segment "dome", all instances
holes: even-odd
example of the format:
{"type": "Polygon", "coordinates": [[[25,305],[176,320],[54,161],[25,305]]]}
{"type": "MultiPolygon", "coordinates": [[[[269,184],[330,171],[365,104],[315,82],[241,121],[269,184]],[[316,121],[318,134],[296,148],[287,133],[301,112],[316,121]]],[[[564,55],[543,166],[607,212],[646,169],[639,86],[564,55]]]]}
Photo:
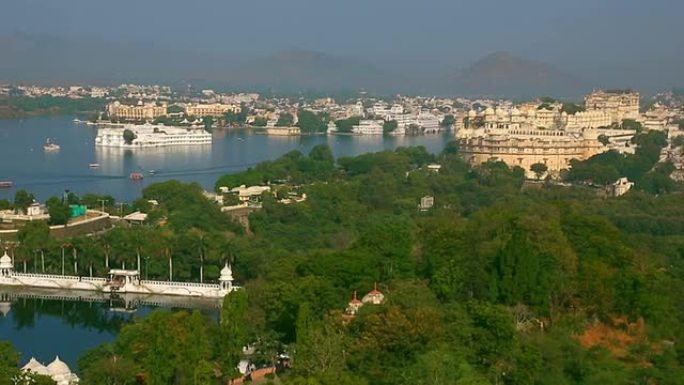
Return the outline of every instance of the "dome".
{"type": "Polygon", "coordinates": [[[22,367],[21,370],[24,371],[29,371],[36,374],[45,376],[49,376],[49,372],[47,367],[46,367],[35,359],[36,358],[32,357],[27,364],[22,367]]]}
{"type": "Polygon", "coordinates": [[[1,258],[0,256],[0,269],[9,269],[13,268],[13,265],[12,260],[8,255],[6,251],[5,252],[1,258]]]}
{"type": "Polygon", "coordinates": [[[363,297],[362,302],[365,303],[370,303],[376,305],[382,304],[384,301],[384,294],[377,289],[377,283],[374,284],[374,289],[363,297]]]}
{"type": "Polygon", "coordinates": [[[514,107],[511,111],[511,115],[513,116],[517,116],[521,115],[521,111],[518,109],[514,107]]]}
{"type": "Polygon", "coordinates": [[[491,107],[489,107],[485,110],[484,114],[487,115],[493,115],[495,114],[495,110],[491,107]]]}
{"type": "Polygon", "coordinates": [[[222,281],[231,281],[233,280],[231,267],[227,262],[224,267],[225,268],[222,268],[220,272],[220,276],[219,280],[222,281]]]}
{"type": "Polygon", "coordinates": [[[357,293],[358,292],[354,291],[352,300],[348,303],[351,305],[354,304],[354,305],[363,303],[358,299],[357,294],[357,293]]]}
{"type": "Polygon", "coordinates": [[[468,117],[473,118],[475,118],[477,116],[477,112],[473,109],[472,109],[468,111],[468,117]]]}
{"type": "Polygon", "coordinates": [[[71,372],[70,368],[62,361],[56,356],[55,360],[48,365],[47,368],[51,376],[69,375],[71,372]]]}

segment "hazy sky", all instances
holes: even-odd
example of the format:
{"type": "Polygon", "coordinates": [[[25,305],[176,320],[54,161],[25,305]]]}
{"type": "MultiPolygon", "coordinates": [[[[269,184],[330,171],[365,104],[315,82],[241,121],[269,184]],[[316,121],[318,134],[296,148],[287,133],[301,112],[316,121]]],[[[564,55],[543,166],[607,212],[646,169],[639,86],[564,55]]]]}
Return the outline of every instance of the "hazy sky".
{"type": "Polygon", "coordinates": [[[458,1],[452,0],[219,0],[212,1],[170,0],[2,0],[0,7],[0,33],[22,32],[54,36],[89,37],[122,42],[144,42],[162,46],[216,53],[222,56],[252,56],[294,47],[368,58],[376,62],[394,62],[426,68],[453,68],[466,65],[493,51],[508,51],[530,58],[543,60],[574,71],[610,69],[615,67],[652,69],[666,66],[671,62],[684,63],[684,35],[679,27],[684,8],[684,0],[499,0],[458,1]]]}

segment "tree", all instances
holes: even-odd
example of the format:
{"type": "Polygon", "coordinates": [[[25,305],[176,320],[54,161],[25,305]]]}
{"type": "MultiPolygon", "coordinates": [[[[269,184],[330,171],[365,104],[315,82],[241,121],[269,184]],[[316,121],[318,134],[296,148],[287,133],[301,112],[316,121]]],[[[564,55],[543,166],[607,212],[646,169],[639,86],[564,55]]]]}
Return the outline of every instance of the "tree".
{"type": "Polygon", "coordinates": [[[539,180],[548,170],[548,168],[546,164],[542,163],[535,163],[530,166],[530,170],[535,173],[536,178],[539,180]]]}
{"type": "Polygon", "coordinates": [[[287,127],[292,126],[294,122],[294,118],[292,114],[288,113],[282,113],[284,114],[280,114],[276,124],[276,126],[283,127],[287,127]]]}
{"type": "Polygon", "coordinates": [[[19,374],[18,366],[20,361],[21,356],[10,342],[6,341],[0,341],[0,385],[14,385],[11,379],[15,376],[19,374]]]}
{"type": "Polygon", "coordinates": [[[183,108],[177,105],[169,105],[167,108],[167,113],[170,114],[176,114],[184,112],[183,108]]]}
{"type": "Polygon", "coordinates": [[[129,129],[125,129],[123,133],[123,137],[125,144],[131,145],[133,142],[137,137],[134,132],[129,129]]]}
{"type": "Polygon", "coordinates": [[[383,133],[387,134],[388,133],[394,132],[398,126],[398,124],[396,120],[391,120],[383,122],[383,133]]]}
{"type": "Polygon", "coordinates": [[[246,319],[248,306],[246,290],[238,290],[232,292],[225,297],[223,301],[223,307],[221,311],[221,321],[219,335],[220,337],[219,342],[220,362],[225,380],[230,380],[236,378],[239,374],[236,368],[242,357],[242,348],[247,344],[246,319]]]}
{"type": "Polygon", "coordinates": [[[455,123],[455,119],[453,115],[451,114],[446,114],[440,124],[442,127],[447,128],[452,127],[455,123]]]}
{"type": "Polygon", "coordinates": [[[354,125],[358,125],[362,117],[358,116],[353,116],[351,117],[346,119],[342,119],[335,121],[335,124],[337,128],[337,131],[344,133],[348,133],[353,131],[352,130],[354,125]]]}
{"type": "Polygon", "coordinates": [[[252,122],[251,125],[257,127],[264,127],[268,124],[268,120],[267,119],[262,117],[257,117],[259,118],[255,118],[252,122]]]}
{"type": "Polygon", "coordinates": [[[294,365],[295,369],[300,373],[308,376],[329,373],[339,373],[343,370],[345,363],[345,350],[348,344],[342,331],[327,322],[321,323],[309,324],[304,328],[298,328],[297,345],[297,354],[295,358],[294,365]]]}
{"type": "Polygon", "coordinates": [[[204,127],[205,130],[209,132],[213,129],[213,126],[215,122],[215,118],[211,116],[204,116],[202,120],[204,127]]]}
{"type": "Polygon", "coordinates": [[[675,137],[674,137],[671,142],[673,147],[680,147],[684,146],[684,135],[680,135],[675,137]]]}
{"type": "Polygon", "coordinates": [[[71,209],[67,204],[63,203],[61,199],[56,197],[51,197],[53,198],[48,199],[46,203],[50,217],[50,224],[57,225],[63,225],[67,224],[69,219],[71,215],[71,209]]]}
{"type": "Polygon", "coordinates": [[[24,190],[19,190],[15,192],[14,204],[15,208],[19,210],[25,214],[27,209],[35,200],[34,194],[28,192],[24,190]]]}
{"type": "Polygon", "coordinates": [[[607,136],[603,134],[600,134],[597,139],[601,143],[605,146],[607,146],[610,142],[610,138],[607,136]]]}
{"type": "Polygon", "coordinates": [[[641,123],[633,119],[623,119],[622,123],[621,124],[622,129],[629,130],[635,130],[637,134],[641,134],[643,130],[643,127],[641,123]]]}
{"type": "MultiPolygon", "coordinates": [[[[39,251],[41,255],[41,271],[45,273],[45,251],[48,247],[50,234],[49,226],[43,221],[31,221],[18,230],[17,239],[29,250],[33,252],[39,251]]],[[[36,266],[33,269],[37,271],[36,266]]]]}
{"type": "Polygon", "coordinates": [[[583,106],[575,104],[576,103],[563,103],[561,108],[561,112],[565,112],[569,115],[573,115],[577,113],[578,112],[582,112],[586,110],[583,106]]]}
{"type": "Polygon", "coordinates": [[[317,114],[311,111],[303,109],[301,109],[297,112],[298,120],[298,125],[303,133],[316,133],[325,132],[327,129],[328,118],[327,114],[321,113],[322,114],[317,114]]]}

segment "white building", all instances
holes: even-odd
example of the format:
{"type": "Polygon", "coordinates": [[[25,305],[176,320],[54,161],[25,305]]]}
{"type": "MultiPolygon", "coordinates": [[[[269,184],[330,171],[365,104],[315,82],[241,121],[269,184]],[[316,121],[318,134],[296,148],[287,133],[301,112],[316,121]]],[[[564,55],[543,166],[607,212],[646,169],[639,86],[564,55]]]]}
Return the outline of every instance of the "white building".
{"type": "Polygon", "coordinates": [[[625,194],[634,186],[634,182],[630,182],[626,177],[622,177],[615,182],[609,186],[609,192],[611,196],[616,197],[621,196],[625,194]]]}
{"type": "Polygon", "coordinates": [[[383,135],[384,132],[383,127],[384,120],[361,120],[358,125],[354,125],[352,128],[352,132],[356,134],[363,135],[383,135]]]}
{"type": "Polygon", "coordinates": [[[73,385],[78,384],[80,380],[78,376],[71,371],[67,364],[60,360],[58,356],[51,363],[46,366],[41,363],[32,357],[27,364],[20,369],[25,372],[30,372],[39,375],[50,377],[58,385],[73,385]]]}
{"type": "Polygon", "coordinates": [[[154,294],[161,295],[210,298],[220,299],[239,288],[233,284],[232,270],[228,264],[222,269],[217,283],[203,283],[164,281],[141,280],[139,270],[111,269],[108,278],[42,274],[18,273],[14,271],[14,265],[12,259],[5,253],[0,259],[0,286],[41,288],[50,289],[91,291],[107,293],[115,293],[154,294]]]}
{"type": "Polygon", "coordinates": [[[95,142],[95,146],[105,147],[128,148],[163,147],[168,146],[189,145],[212,144],[212,134],[205,131],[203,127],[179,127],[147,124],[139,125],[128,124],[121,128],[99,128],[95,142]],[[135,137],[130,144],[126,143],[124,136],[126,129],[134,133],[135,137]]]}

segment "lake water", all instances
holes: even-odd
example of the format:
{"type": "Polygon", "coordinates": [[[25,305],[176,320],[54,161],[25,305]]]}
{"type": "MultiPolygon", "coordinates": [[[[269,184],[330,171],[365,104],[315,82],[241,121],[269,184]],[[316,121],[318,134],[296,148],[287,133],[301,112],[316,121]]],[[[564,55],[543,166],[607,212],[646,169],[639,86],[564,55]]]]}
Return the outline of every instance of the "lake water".
{"type": "MultiPolygon", "coordinates": [[[[336,157],[349,156],[395,148],[400,146],[423,145],[431,152],[439,152],[451,138],[451,134],[403,137],[331,136],[275,137],[256,134],[248,130],[216,131],[212,145],[176,148],[125,150],[95,148],[94,143],[97,128],[91,126],[75,124],[67,117],[18,120],[0,120],[0,180],[14,181],[14,188],[0,190],[0,199],[12,199],[17,189],[32,191],[40,201],[61,194],[66,188],[80,195],[87,192],[113,195],[119,201],[131,201],[139,197],[143,188],[149,184],[170,179],[199,182],[207,189],[212,189],[216,180],[223,174],[241,171],[262,161],[274,159],[292,150],[298,150],[306,154],[317,144],[328,144],[336,157]],[[61,151],[47,154],[42,147],[47,138],[61,146],[61,151]],[[141,182],[131,182],[127,176],[134,171],[144,171],[147,177],[141,182]],[[100,163],[100,169],[89,169],[89,163],[100,163]],[[157,170],[156,175],[148,175],[148,170],[157,170]]],[[[48,364],[57,354],[75,370],[78,358],[91,348],[114,339],[123,324],[152,311],[152,306],[138,306],[136,312],[120,312],[108,301],[87,301],[76,299],[53,299],[37,298],[29,292],[9,297],[0,287],[0,340],[11,340],[23,355],[23,363],[33,356],[48,364]]]]}
{"type": "Polygon", "coordinates": [[[0,288],[0,341],[9,340],[22,354],[22,365],[32,356],[45,364],[51,362],[57,355],[76,371],[78,359],[89,350],[103,343],[114,340],[121,327],[139,317],[144,317],[160,305],[170,309],[185,308],[196,308],[218,320],[218,301],[211,302],[170,297],[156,296],[152,302],[158,306],[143,305],[123,298],[112,298],[104,294],[91,292],[64,292],[34,289],[20,289],[0,288]]]}
{"type": "Polygon", "coordinates": [[[210,145],[190,146],[171,148],[126,150],[95,148],[94,141],[97,131],[96,127],[73,123],[69,117],[37,118],[21,120],[0,120],[0,180],[14,181],[14,187],[10,189],[0,189],[0,199],[13,199],[16,189],[23,189],[33,192],[40,201],[63,193],[66,188],[80,195],[87,192],[113,195],[119,201],[131,201],[140,196],[143,188],[150,184],[170,179],[198,182],[211,191],[215,182],[222,174],[241,171],[262,161],[274,159],[294,149],[307,154],[314,145],[328,144],[336,157],[349,156],[395,148],[401,146],[422,145],[432,152],[439,152],[452,137],[449,133],[419,136],[400,137],[323,135],[294,137],[278,137],[256,134],[247,129],[217,130],[214,134],[214,142],[210,145]],[[61,151],[47,154],[42,147],[47,138],[61,146],[61,151]],[[132,171],[145,171],[145,179],[140,182],[131,182],[128,177],[132,171]],[[102,166],[97,169],[89,169],[89,163],[98,163],[102,166]],[[148,175],[148,170],[156,170],[156,175],[148,175]]]}

